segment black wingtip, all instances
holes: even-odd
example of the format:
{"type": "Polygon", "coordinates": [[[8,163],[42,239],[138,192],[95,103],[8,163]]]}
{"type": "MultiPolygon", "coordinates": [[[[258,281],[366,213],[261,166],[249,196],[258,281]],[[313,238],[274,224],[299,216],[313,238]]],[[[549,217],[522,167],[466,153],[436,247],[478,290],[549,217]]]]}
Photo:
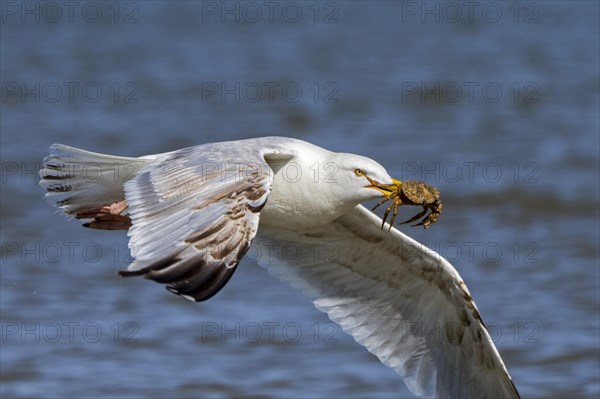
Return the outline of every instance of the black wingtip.
{"type": "Polygon", "coordinates": [[[127,270],[122,270],[118,271],[118,275],[121,277],[130,277],[143,275],[148,270],[143,269],[141,270],[137,270],[133,271],[127,270]]]}

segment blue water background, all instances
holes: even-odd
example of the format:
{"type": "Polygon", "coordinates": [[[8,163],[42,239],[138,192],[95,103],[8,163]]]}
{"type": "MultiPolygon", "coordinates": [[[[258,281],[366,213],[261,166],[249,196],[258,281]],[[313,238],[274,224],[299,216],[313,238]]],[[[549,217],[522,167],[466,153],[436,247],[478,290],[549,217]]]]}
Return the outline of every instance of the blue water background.
{"type": "MultiPolygon", "coordinates": [[[[209,142],[272,135],[294,136],[333,150],[357,153],[379,160],[395,178],[426,180],[440,189],[445,208],[438,224],[427,230],[405,227],[401,229],[449,258],[464,277],[523,398],[595,398],[600,394],[599,135],[599,7],[597,2],[478,2],[473,10],[464,3],[412,2],[243,3],[138,1],[134,2],[78,2],[71,11],[64,3],[2,2],[1,31],[1,284],[1,394],[3,398],[160,397],[411,397],[402,380],[317,311],[302,294],[275,280],[251,260],[242,262],[229,284],[213,300],[192,305],[144,279],[119,279],[115,273],[129,264],[126,235],[121,232],[91,231],[63,218],[44,203],[35,172],[51,143],[58,142],[111,154],[138,156],[209,142]]],[[[415,209],[402,209],[400,217],[410,217],[415,209]]]]}

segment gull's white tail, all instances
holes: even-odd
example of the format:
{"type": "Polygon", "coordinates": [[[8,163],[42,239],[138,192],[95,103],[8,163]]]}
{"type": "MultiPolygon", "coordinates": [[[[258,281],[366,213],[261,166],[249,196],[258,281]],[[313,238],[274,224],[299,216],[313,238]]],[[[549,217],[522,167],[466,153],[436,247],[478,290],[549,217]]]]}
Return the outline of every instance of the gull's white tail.
{"type": "Polygon", "coordinates": [[[154,160],[155,156],[149,156],[138,158],[121,157],[102,154],[87,151],[60,144],[53,144],[50,148],[50,155],[43,160],[43,167],[39,173],[41,179],[39,184],[47,190],[45,197],[56,204],[60,212],[67,216],[83,219],[93,219],[96,214],[103,213],[114,204],[122,202],[125,207],[124,183],[138,174],[143,168],[154,160]]]}

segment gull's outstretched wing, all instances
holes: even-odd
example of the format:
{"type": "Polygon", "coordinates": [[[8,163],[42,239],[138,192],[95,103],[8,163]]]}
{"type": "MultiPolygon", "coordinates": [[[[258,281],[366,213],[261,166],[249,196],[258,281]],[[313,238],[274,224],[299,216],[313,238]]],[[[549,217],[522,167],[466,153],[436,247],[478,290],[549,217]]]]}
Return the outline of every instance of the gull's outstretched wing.
{"type": "Polygon", "coordinates": [[[246,252],[257,231],[260,211],[264,205],[270,192],[271,171],[259,149],[241,145],[233,146],[228,143],[215,143],[176,151],[159,155],[135,177],[125,183],[125,196],[132,225],[128,233],[130,237],[130,247],[135,260],[121,276],[141,275],[166,285],[170,291],[196,301],[206,300],[219,291],[230,278],[240,260],[246,252]]]}
{"type": "Polygon", "coordinates": [[[388,234],[387,228],[381,230],[381,219],[360,205],[331,224],[313,229],[304,233],[278,230],[260,230],[257,239],[258,243],[270,247],[269,258],[260,258],[259,263],[275,275],[301,289],[314,299],[314,304],[386,365],[395,369],[413,393],[426,397],[445,398],[515,398],[519,397],[505,366],[484,325],[470,293],[456,270],[442,257],[393,228],[388,234]],[[276,249],[289,248],[291,244],[295,249],[293,257],[276,249]]]}

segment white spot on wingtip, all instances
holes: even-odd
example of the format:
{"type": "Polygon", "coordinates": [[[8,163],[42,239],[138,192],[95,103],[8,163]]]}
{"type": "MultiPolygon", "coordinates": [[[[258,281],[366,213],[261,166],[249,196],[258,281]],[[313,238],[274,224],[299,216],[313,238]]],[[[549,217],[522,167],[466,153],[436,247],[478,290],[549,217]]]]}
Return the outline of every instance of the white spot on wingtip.
{"type": "Polygon", "coordinates": [[[182,294],[172,287],[167,285],[167,286],[164,287],[170,292],[180,296],[192,302],[196,302],[196,300],[193,296],[182,294]]]}

